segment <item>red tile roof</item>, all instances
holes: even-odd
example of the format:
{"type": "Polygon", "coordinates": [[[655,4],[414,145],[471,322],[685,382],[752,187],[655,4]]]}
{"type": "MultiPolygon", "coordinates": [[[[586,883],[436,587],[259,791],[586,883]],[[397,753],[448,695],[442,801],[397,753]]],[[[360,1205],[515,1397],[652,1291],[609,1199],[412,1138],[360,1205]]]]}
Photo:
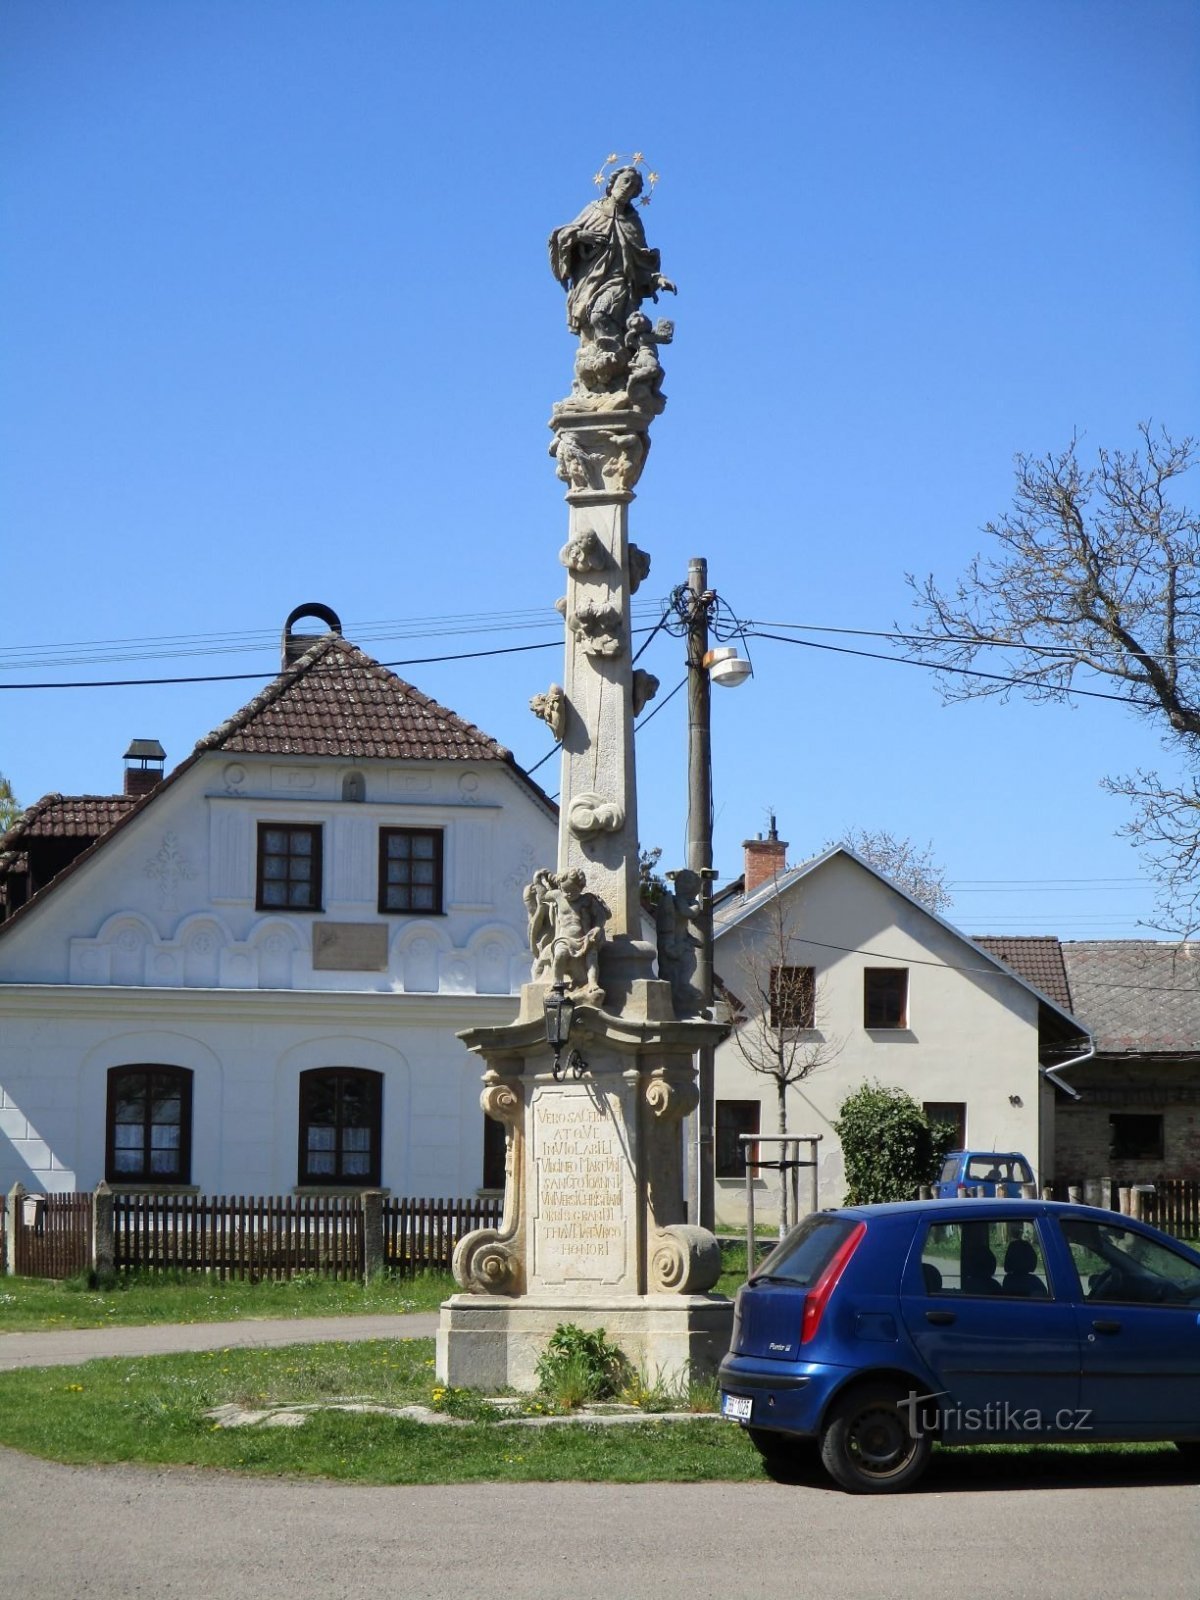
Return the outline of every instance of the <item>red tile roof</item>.
{"type": "Polygon", "coordinates": [[[1029,984],[1067,1012],[1072,1012],[1071,995],[1059,940],[1052,936],[972,936],[973,942],[992,956],[1002,961],[1029,984]]]}
{"type": "Polygon", "coordinates": [[[139,797],[122,795],[99,795],[65,796],[56,793],[44,796],[28,808],[8,832],[0,838],[0,849],[11,849],[32,838],[96,838],[108,831],[132,809],[139,797]]]}
{"type": "Polygon", "coordinates": [[[239,712],[199,742],[195,750],[370,759],[512,761],[511,753],[488,735],[428,697],[338,635],[326,635],[239,712]]]}

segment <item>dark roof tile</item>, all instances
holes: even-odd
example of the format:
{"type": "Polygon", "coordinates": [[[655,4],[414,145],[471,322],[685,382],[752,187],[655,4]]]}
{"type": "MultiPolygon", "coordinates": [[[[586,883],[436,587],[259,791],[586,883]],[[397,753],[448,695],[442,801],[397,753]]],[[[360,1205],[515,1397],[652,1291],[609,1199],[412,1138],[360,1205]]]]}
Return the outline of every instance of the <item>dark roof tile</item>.
{"type": "Polygon", "coordinates": [[[51,794],[41,798],[27,809],[9,831],[0,838],[0,850],[15,848],[32,838],[99,838],[130,812],[139,797],[122,795],[95,795],[69,796],[51,794]]]}
{"type": "Polygon", "coordinates": [[[1054,936],[972,936],[973,942],[992,956],[1002,961],[1029,984],[1066,1011],[1081,1015],[1072,1007],[1072,993],[1064,965],[1060,941],[1054,936]]]}
{"type": "Polygon", "coordinates": [[[1114,940],[1063,942],[1062,951],[1076,1012],[1088,1025],[1100,1053],[1200,1053],[1200,944],[1153,941],[1114,940]]]}
{"type": "Polygon", "coordinates": [[[511,762],[511,754],[505,747],[401,679],[340,636],[330,634],[320,640],[243,709],[197,744],[197,752],[212,750],[241,753],[337,757],[345,759],[492,760],[511,762]]]}

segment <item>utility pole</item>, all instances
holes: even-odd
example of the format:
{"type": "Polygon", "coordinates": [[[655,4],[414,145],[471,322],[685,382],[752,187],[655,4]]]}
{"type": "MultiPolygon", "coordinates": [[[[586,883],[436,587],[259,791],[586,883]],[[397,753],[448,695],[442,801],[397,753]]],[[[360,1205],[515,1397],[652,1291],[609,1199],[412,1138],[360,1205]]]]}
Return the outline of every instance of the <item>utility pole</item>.
{"type": "MultiPolygon", "coordinates": [[[[701,878],[700,909],[696,919],[699,949],[695,981],[707,1013],[713,1002],[712,826],[711,688],[706,659],[709,648],[709,621],[716,597],[708,587],[706,558],[694,557],[689,561],[687,657],[688,675],[688,795],[687,866],[701,878]]],[[[697,1138],[693,1154],[696,1165],[694,1188],[697,1225],[713,1230],[715,1207],[714,1180],[714,1049],[710,1043],[698,1048],[698,1077],[697,1138]]]]}

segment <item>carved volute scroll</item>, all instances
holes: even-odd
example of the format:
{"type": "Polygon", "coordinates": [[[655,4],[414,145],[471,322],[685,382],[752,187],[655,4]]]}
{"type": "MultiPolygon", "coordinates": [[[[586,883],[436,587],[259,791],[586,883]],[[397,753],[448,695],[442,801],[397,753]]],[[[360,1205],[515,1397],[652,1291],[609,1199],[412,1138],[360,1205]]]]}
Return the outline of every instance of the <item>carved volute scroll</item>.
{"type": "Polygon", "coordinates": [[[634,670],[632,675],[631,704],[634,717],[639,716],[644,708],[656,695],[661,681],[649,672],[639,668],[634,670]]]}
{"type": "Polygon", "coordinates": [[[568,808],[568,824],[574,834],[581,839],[587,839],[605,832],[614,833],[620,831],[625,819],[624,809],[618,804],[596,793],[585,792],[576,795],[568,808]]]}
{"type": "Polygon", "coordinates": [[[485,1073],[480,1103],[485,1114],[505,1124],[506,1136],[504,1214],[498,1227],[473,1230],[460,1239],[452,1256],[452,1272],[458,1285],[469,1293],[515,1295],[524,1292],[524,1272],[521,1249],[524,1226],[524,1098],[520,1080],[503,1077],[492,1068],[485,1073]]]}
{"type": "Polygon", "coordinates": [[[659,1230],[652,1238],[648,1266],[650,1292],[690,1294],[704,1293],[716,1283],[721,1271],[721,1256],[719,1243],[713,1234],[702,1228],[684,1225],[673,1225],[659,1230]]]}

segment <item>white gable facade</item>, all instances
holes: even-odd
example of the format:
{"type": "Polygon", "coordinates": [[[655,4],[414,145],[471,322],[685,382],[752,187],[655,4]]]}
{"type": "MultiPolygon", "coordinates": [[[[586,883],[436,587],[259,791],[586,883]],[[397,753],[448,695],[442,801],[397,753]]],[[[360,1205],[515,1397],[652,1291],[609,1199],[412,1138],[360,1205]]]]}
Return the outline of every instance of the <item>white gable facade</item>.
{"type": "MultiPolygon", "coordinates": [[[[420,696],[423,719],[436,713],[469,734],[448,757],[449,735],[425,739],[431,759],[369,756],[350,735],[348,756],[252,747],[289,739],[214,736],[121,822],[0,928],[0,1187],[64,1193],[109,1183],[240,1195],[382,1187],[398,1193],[466,1198],[484,1185],[484,1119],[479,1108],[480,1068],[454,1036],[460,1030],[510,1022],[530,966],[521,888],[537,864],[555,859],[554,809],[497,746],[420,696]]],[[[343,644],[341,666],[367,664],[378,679],[383,670],[343,644]]],[[[388,710],[373,711],[372,736],[388,710]]]]}
{"type": "MultiPolygon", "coordinates": [[[[1050,1006],[1064,1038],[1085,1030],[938,916],[934,916],[849,850],[837,848],[717,907],[714,969],[730,992],[748,1006],[738,1030],[761,1030],[762,1021],[748,1001],[749,973],[780,965],[811,969],[814,986],[813,1026],[798,1035],[816,1064],[810,1075],[787,1089],[787,1132],[819,1137],[819,1204],[840,1205],[845,1197],[844,1162],[834,1126],[842,1100],[866,1080],[904,1089],[920,1104],[957,1112],[969,1147],[1022,1151],[1042,1181],[1052,1181],[1054,1087],[1044,1078],[1040,1045],[1050,1006]],[[780,913],[788,942],[781,960],[780,913]]],[[[735,1156],[737,1129],[773,1134],[779,1131],[775,1080],[752,1071],[731,1036],[717,1050],[715,1073],[717,1144],[716,1208],[719,1223],[734,1225],[745,1219],[745,1183],[735,1156]]],[[[778,1176],[768,1172],[755,1185],[756,1208],[765,1219],[778,1214],[778,1176]]],[[[800,1174],[800,1207],[808,1205],[809,1176],[800,1174]]]]}

